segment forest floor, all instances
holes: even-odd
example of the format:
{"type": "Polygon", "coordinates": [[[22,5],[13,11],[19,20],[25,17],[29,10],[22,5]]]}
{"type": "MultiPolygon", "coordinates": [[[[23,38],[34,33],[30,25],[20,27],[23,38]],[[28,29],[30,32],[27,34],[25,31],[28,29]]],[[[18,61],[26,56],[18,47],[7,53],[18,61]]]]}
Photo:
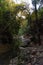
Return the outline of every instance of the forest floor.
{"type": "Polygon", "coordinates": [[[36,45],[31,47],[20,47],[20,51],[19,58],[18,57],[14,58],[11,60],[9,65],[17,65],[17,64],[20,65],[43,65],[43,35],[41,37],[41,42],[42,44],[39,46],[36,45]],[[19,63],[20,64],[18,64],[18,63],[19,63]]]}
{"type": "Polygon", "coordinates": [[[39,47],[25,47],[27,48],[20,47],[21,50],[20,53],[21,51],[20,56],[18,60],[18,57],[14,58],[11,60],[9,65],[13,65],[11,64],[16,65],[17,65],[19,61],[20,65],[29,65],[29,63],[33,63],[30,65],[43,65],[43,47],[41,46],[39,47]]]}

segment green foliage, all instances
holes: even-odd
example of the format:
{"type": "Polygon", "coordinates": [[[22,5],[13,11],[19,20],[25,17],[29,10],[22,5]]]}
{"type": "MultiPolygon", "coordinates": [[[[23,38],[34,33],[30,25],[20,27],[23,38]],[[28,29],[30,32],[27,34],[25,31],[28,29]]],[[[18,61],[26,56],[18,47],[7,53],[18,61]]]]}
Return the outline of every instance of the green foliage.
{"type": "Polygon", "coordinates": [[[9,4],[9,1],[6,0],[2,1],[4,0],[1,1],[0,14],[0,30],[1,32],[9,30],[8,31],[13,34],[18,34],[20,23],[16,18],[18,12],[19,10],[20,12],[20,6],[23,6],[21,5],[15,5],[15,3],[12,3],[9,4]],[[12,4],[12,8],[11,5],[11,4],[12,4]],[[17,10],[18,10],[18,11],[17,11],[17,10]]]}
{"type": "Polygon", "coordinates": [[[38,10],[39,18],[39,19],[43,19],[43,7],[38,10]]]}
{"type": "Polygon", "coordinates": [[[25,21],[22,22],[24,22],[19,30],[19,35],[22,35],[26,33],[28,25],[28,22],[26,18],[25,21]]]}
{"type": "MultiPolygon", "coordinates": [[[[9,34],[11,34],[11,36],[15,37],[15,35],[18,35],[19,29],[20,28],[20,21],[16,19],[16,17],[18,13],[20,10],[23,10],[21,9],[23,7],[23,5],[19,5],[12,2],[9,3],[9,0],[1,0],[1,7],[0,7],[0,33],[9,32],[9,34]],[[20,7],[21,7],[21,8],[20,7]]],[[[16,40],[14,39],[14,41],[12,40],[13,42],[12,43],[13,44],[12,47],[18,48],[20,44],[20,43],[18,39],[16,40]],[[16,45],[14,46],[14,44],[16,45]]],[[[10,41],[12,41],[10,40],[10,41]]],[[[12,39],[13,39],[13,38],[12,39]]],[[[7,45],[6,46],[7,46],[7,45]]]]}

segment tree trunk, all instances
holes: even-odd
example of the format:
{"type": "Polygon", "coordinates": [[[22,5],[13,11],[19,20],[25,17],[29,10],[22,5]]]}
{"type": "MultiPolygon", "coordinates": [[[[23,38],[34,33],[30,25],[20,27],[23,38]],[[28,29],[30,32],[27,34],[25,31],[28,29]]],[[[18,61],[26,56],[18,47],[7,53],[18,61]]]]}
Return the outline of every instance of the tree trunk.
{"type": "Polygon", "coordinates": [[[38,22],[38,18],[37,11],[36,0],[35,1],[35,11],[36,23],[35,21],[36,25],[35,23],[36,26],[36,30],[38,34],[37,37],[38,35],[38,41],[40,46],[41,44],[40,33],[39,23],[38,22]]]}

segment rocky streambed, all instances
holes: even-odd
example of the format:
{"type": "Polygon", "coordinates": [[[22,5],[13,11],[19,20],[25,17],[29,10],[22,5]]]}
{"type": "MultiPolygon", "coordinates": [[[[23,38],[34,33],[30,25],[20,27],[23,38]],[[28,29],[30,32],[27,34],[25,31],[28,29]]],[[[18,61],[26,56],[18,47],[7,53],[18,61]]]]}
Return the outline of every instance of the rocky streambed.
{"type": "Polygon", "coordinates": [[[10,60],[10,64],[8,65],[13,65],[11,64],[16,65],[43,65],[43,46],[39,46],[35,47],[27,47],[23,48],[25,47],[20,47],[20,53],[19,51],[18,56],[10,60]]]}

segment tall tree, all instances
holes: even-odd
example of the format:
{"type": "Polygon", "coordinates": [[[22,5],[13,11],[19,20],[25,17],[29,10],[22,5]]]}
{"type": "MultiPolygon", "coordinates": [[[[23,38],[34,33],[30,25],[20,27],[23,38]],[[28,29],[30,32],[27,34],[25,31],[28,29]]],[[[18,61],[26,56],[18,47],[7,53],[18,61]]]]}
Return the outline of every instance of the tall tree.
{"type": "Polygon", "coordinates": [[[41,1],[39,0],[32,0],[32,3],[35,8],[35,13],[36,23],[35,24],[38,36],[39,46],[41,44],[40,33],[39,25],[38,20],[37,9],[37,4],[41,1]]]}
{"type": "MultiPolygon", "coordinates": [[[[8,53],[9,55],[8,56],[11,55],[9,54],[10,52],[6,52],[12,49],[12,48],[14,48],[14,45],[15,45],[16,51],[18,50],[19,45],[18,45],[19,43],[18,43],[19,42],[14,40],[14,43],[13,43],[13,40],[11,41],[11,39],[13,39],[13,38],[15,35],[18,35],[19,29],[20,28],[20,21],[17,20],[16,17],[17,17],[17,14],[19,11],[22,10],[23,7],[23,5],[20,4],[20,5],[16,4],[14,2],[9,3],[9,0],[2,0],[0,1],[0,5],[1,7],[0,7],[0,43],[1,45],[0,45],[0,49],[1,50],[0,53],[5,53],[5,54],[8,53]],[[7,41],[9,41],[10,40],[10,42],[8,43],[7,41]],[[9,36],[11,39],[9,39],[9,36]],[[9,46],[10,48],[8,48],[9,46]],[[1,47],[1,46],[3,46],[1,47]],[[13,47],[11,48],[11,47],[13,47]],[[10,42],[11,42],[11,43],[10,42]],[[10,44],[9,44],[10,43],[10,44]],[[14,44],[14,45],[13,44],[14,44]]],[[[16,53],[14,54],[12,53],[12,50],[11,52],[13,55],[18,55],[16,53]]],[[[4,55],[3,58],[7,57],[4,55]]],[[[1,54],[0,54],[1,55],[1,54]]],[[[3,55],[3,54],[2,54],[3,55]]],[[[1,56],[2,57],[2,56],[1,56]]],[[[6,59],[7,59],[7,58],[6,59]]],[[[9,59],[9,58],[8,59],[9,59]]]]}

